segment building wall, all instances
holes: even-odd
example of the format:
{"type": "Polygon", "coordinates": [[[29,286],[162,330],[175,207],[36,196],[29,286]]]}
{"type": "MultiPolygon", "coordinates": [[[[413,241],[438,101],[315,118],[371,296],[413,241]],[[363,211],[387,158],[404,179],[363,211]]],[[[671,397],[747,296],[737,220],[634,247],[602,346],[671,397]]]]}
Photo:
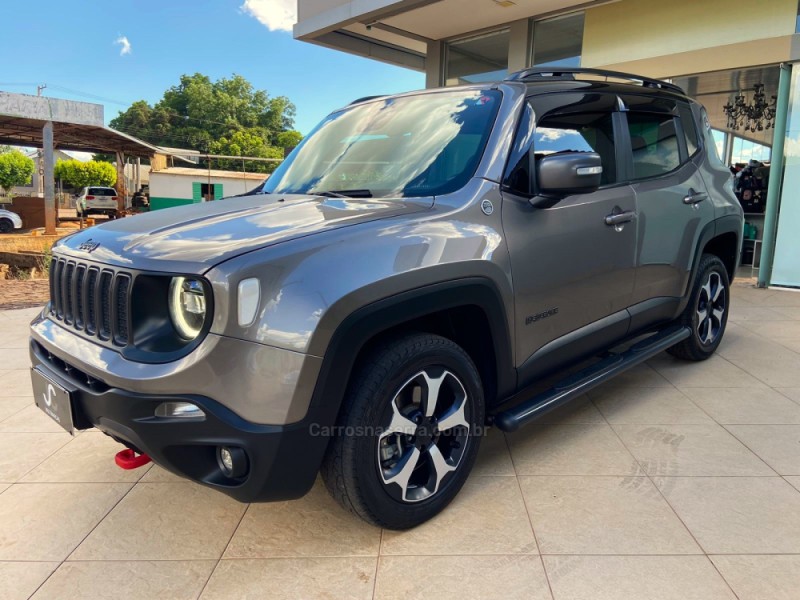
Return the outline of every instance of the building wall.
{"type": "Polygon", "coordinates": [[[618,2],[591,8],[586,11],[582,61],[584,67],[614,67],[655,76],[677,75],[778,62],[789,59],[798,9],[797,0],[670,0],[623,0],[618,2]]]}
{"type": "MultiPolygon", "coordinates": [[[[209,184],[209,178],[202,175],[202,170],[198,170],[198,176],[179,175],[160,172],[150,172],[150,197],[151,209],[155,210],[170,207],[201,202],[202,198],[197,197],[195,184],[209,184]]],[[[242,194],[256,187],[262,181],[258,179],[248,179],[229,177],[210,177],[210,183],[222,185],[222,189],[218,196],[225,197],[242,194]]]]}

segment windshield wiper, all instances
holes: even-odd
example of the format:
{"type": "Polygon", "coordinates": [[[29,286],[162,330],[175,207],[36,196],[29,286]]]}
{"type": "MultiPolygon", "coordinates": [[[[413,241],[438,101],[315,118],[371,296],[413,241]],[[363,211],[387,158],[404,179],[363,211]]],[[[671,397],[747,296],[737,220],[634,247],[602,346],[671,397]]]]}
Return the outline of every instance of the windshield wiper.
{"type": "Polygon", "coordinates": [[[318,196],[344,198],[369,198],[373,197],[372,192],[368,189],[352,189],[348,190],[338,190],[316,191],[310,192],[310,193],[318,196]]]}

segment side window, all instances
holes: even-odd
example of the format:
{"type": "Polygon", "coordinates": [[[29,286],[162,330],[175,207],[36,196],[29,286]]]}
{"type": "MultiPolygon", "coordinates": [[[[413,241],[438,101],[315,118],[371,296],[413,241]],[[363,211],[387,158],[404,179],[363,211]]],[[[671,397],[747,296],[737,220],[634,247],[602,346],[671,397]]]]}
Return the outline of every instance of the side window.
{"type": "Polygon", "coordinates": [[[695,120],[690,105],[679,101],[678,106],[678,113],[680,116],[682,128],[685,136],[687,148],[689,156],[693,156],[699,147],[699,142],[698,133],[695,120]]]}
{"type": "Polygon", "coordinates": [[[549,154],[560,152],[597,152],[600,156],[603,168],[601,185],[614,184],[617,180],[616,152],[614,140],[612,114],[584,112],[571,114],[548,114],[538,122],[534,134],[533,145],[536,161],[549,154]]]}
{"type": "Polygon", "coordinates": [[[677,132],[674,117],[668,114],[642,113],[628,112],[627,116],[633,159],[633,179],[644,179],[663,175],[677,169],[681,162],[677,132]]]}

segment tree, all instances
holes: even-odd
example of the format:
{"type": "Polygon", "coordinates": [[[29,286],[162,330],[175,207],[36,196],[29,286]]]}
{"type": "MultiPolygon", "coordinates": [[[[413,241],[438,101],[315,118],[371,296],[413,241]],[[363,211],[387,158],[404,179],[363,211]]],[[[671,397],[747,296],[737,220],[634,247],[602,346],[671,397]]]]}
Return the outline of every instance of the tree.
{"type": "Polygon", "coordinates": [[[18,150],[10,150],[0,154],[0,186],[5,190],[8,195],[11,195],[13,187],[18,186],[25,185],[30,182],[35,169],[35,164],[33,160],[18,150]]]}
{"type": "Polygon", "coordinates": [[[284,149],[292,149],[299,144],[303,137],[299,131],[293,130],[288,130],[277,135],[277,145],[284,149]]]}
{"type": "Polygon", "coordinates": [[[154,106],[143,100],[137,101],[110,122],[112,128],[135,136],[156,145],[194,149],[205,152],[223,138],[229,139],[237,132],[246,132],[262,137],[265,146],[278,146],[278,135],[292,129],[296,107],[284,96],[270,97],[266,91],[254,89],[253,85],[239,74],[213,81],[203,74],[182,75],[178,85],[169,88],[154,106]]]}
{"type": "Polygon", "coordinates": [[[70,160],[58,160],[54,172],[55,178],[61,180],[65,186],[77,189],[88,186],[104,186],[108,187],[112,186],[116,183],[117,175],[116,169],[112,164],[105,162],[93,161],[83,162],[74,159],[70,160]]]}
{"type": "MultiPolygon", "coordinates": [[[[210,153],[231,156],[241,156],[283,159],[283,149],[267,145],[263,134],[258,127],[254,129],[237,131],[231,135],[212,142],[209,147],[210,153]]],[[[263,162],[251,161],[244,166],[241,161],[232,159],[215,159],[214,164],[219,168],[234,170],[240,170],[244,169],[250,172],[271,173],[277,166],[279,162],[263,162]]]]}

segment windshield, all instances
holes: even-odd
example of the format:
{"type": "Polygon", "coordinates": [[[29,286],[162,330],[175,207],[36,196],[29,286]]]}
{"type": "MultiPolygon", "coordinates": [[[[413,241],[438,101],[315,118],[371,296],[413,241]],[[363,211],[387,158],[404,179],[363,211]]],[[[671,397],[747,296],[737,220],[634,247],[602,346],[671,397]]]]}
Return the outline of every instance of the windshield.
{"type": "Polygon", "coordinates": [[[332,114],[314,129],[269,178],[264,186],[264,192],[273,193],[322,194],[385,197],[415,197],[445,194],[459,189],[473,175],[481,156],[500,104],[501,92],[494,90],[463,91],[463,90],[387,99],[360,105],[332,114]]]}

